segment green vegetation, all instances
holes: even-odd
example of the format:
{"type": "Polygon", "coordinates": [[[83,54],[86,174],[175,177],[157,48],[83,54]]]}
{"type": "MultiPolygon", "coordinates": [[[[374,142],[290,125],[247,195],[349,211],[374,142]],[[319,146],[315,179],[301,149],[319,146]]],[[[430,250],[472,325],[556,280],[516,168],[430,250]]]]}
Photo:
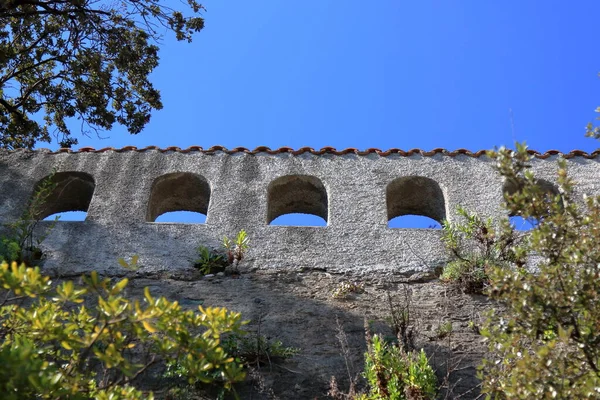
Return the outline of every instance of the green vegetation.
{"type": "Polygon", "coordinates": [[[227,260],[225,255],[201,245],[197,247],[198,258],[194,262],[194,267],[198,269],[201,273],[205,275],[212,274],[224,271],[229,264],[227,260]]]}
{"type": "Polygon", "coordinates": [[[96,272],[84,277],[82,286],[66,281],[53,288],[49,278],[42,275],[38,268],[30,268],[23,265],[1,263],[0,268],[0,299],[0,364],[12,366],[0,370],[0,399],[46,398],[77,399],[153,399],[152,393],[140,385],[142,378],[165,371],[168,363],[177,363],[185,372],[185,381],[191,385],[211,383],[220,385],[224,390],[231,390],[233,383],[245,379],[244,367],[223,349],[221,338],[223,334],[240,333],[243,324],[240,313],[230,312],[223,308],[200,308],[196,311],[184,311],[178,303],[161,298],[153,298],[146,287],[143,301],[126,299],[124,292],[129,280],[124,279],[113,284],[109,279],[101,279],[96,272]]]}
{"type": "Polygon", "coordinates": [[[413,399],[434,399],[437,391],[437,383],[435,374],[423,350],[419,351],[406,352],[399,346],[388,344],[376,334],[371,337],[367,334],[368,344],[368,350],[365,356],[364,376],[368,384],[368,390],[366,394],[357,395],[356,400],[413,399]]]}
{"type": "MultiPolygon", "coordinates": [[[[33,265],[40,262],[43,258],[43,254],[40,245],[46,238],[54,226],[54,223],[41,234],[39,232],[35,235],[37,226],[41,220],[41,215],[44,206],[56,187],[54,180],[55,172],[54,169],[51,174],[39,183],[34,192],[29,203],[18,220],[7,225],[8,233],[0,238],[0,261],[23,263],[33,265]]],[[[54,221],[58,221],[58,216],[54,221]]]]}
{"type": "Polygon", "coordinates": [[[451,321],[447,321],[439,324],[436,330],[437,338],[442,339],[450,335],[453,331],[453,325],[451,321]]]}
{"type": "Polygon", "coordinates": [[[536,222],[529,232],[517,233],[506,219],[497,225],[460,209],[463,221],[453,224],[446,223],[444,240],[454,257],[443,272],[442,280],[459,284],[465,291],[488,294],[502,306],[492,310],[481,327],[473,323],[472,328],[487,338],[490,353],[480,368],[480,377],[483,381],[482,391],[489,399],[536,398],[554,398],[567,399],[600,398],[600,206],[600,197],[585,197],[581,202],[574,199],[574,184],[568,176],[565,160],[558,162],[558,194],[551,192],[538,182],[529,168],[530,158],[525,145],[518,144],[516,152],[503,148],[488,155],[496,160],[499,172],[515,190],[505,194],[507,212],[536,222]]]}
{"type": "Polygon", "coordinates": [[[241,229],[238,233],[235,238],[236,239],[231,239],[224,235],[223,242],[223,246],[226,252],[228,261],[233,267],[236,272],[238,267],[249,247],[249,238],[245,230],[241,229]]]}
{"type": "Polygon", "coordinates": [[[515,265],[522,266],[524,262],[524,253],[513,251],[524,240],[523,235],[516,232],[507,219],[501,222],[501,228],[497,230],[491,218],[484,219],[475,214],[469,212],[461,207],[457,207],[457,215],[462,219],[458,222],[452,222],[444,221],[443,226],[443,240],[451,256],[450,261],[445,265],[440,279],[446,282],[453,283],[467,293],[483,293],[489,284],[489,269],[493,266],[504,266],[515,265]]]}
{"type": "Polygon", "coordinates": [[[243,364],[249,366],[253,365],[259,367],[263,365],[269,365],[274,362],[284,360],[293,357],[299,353],[300,349],[292,347],[286,346],[279,340],[272,340],[261,334],[260,333],[242,335],[238,334],[229,335],[223,342],[223,346],[227,353],[235,357],[240,359],[243,364]]]}
{"type": "Polygon", "coordinates": [[[565,161],[559,161],[558,178],[559,195],[551,196],[536,184],[536,180],[528,167],[530,157],[525,145],[519,145],[516,153],[503,149],[490,155],[497,160],[500,173],[519,189],[505,198],[509,212],[537,220],[538,224],[529,233],[528,240],[518,245],[511,245],[510,251],[517,255],[525,254],[531,256],[528,267],[496,265],[489,269],[490,283],[489,293],[505,307],[491,312],[482,329],[482,334],[488,339],[491,356],[482,365],[483,391],[491,398],[552,398],[569,399],[600,398],[600,238],[600,197],[586,197],[583,202],[576,202],[573,196],[573,181],[568,177],[565,161]]]}
{"type": "MultiPolygon", "coordinates": [[[[366,381],[366,387],[361,390],[358,386],[359,375],[354,374],[347,337],[338,319],[337,324],[337,336],[346,365],[349,382],[349,388],[347,392],[340,391],[336,377],[331,378],[328,395],[335,400],[396,400],[400,399],[413,400],[428,400],[436,398],[438,391],[437,378],[428,358],[423,349],[416,351],[414,344],[414,333],[411,318],[411,297],[410,290],[404,285],[404,301],[400,304],[394,304],[388,291],[387,295],[391,316],[388,320],[395,335],[390,337],[372,333],[370,321],[365,320],[365,338],[367,345],[367,351],[364,355],[364,369],[361,375],[366,381]]],[[[450,328],[446,327],[448,335],[453,328],[450,322],[450,328]]]]}
{"type": "Polygon", "coordinates": [[[194,267],[200,270],[204,275],[224,272],[228,266],[232,266],[232,273],[239,273],[238,268],[240,262],[241,262],[249,248],[249,238],[245,230],[240,230],[234,240],[224,236],[222,243],[224,252],[220,252],[202,245],[198,246],[197,250],[198,254],[198,258],[194,262],[194,267]]]}

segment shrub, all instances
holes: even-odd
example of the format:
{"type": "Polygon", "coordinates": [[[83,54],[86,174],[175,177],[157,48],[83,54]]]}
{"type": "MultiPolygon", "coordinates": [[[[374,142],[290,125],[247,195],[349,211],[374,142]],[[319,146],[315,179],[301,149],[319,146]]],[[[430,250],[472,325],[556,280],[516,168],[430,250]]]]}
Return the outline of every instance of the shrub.
{"type": "Polygon", "coordinates": [[[537,224],[530,232],[527,245],[511,244],[513,253],[525,253],[536,257],[535,265],[506,267],[500,263],[491,266],[488,270],[491,283],[490,294],[504,305],[503,309],[494,310],[489,315],[481,331],[489,342],[490,356],[482,365],[483,392],[492,399],[525,398],[546,398],[569,399],[600,398],[600,197],[586,197],[583,204],[573,201],[573,182],[568,178],[565,160],[559,161],[558,180],[560,195],[549,196],[541,192],[528,166],[530,157],[525,145],[518,145],[516,153],[503,149],[490,155],[497,160],[500,173],[518,189],[506,197],[507,208],[513,214],[537,220],[537,224]]]}
{"type": "Polygon", "coordinates": [[[254,365],[258,367],[262,365],[268,365],[274,361],[283,360],[293,357],[299,353],[300,349],[292,347],[286,346],[279,340],[272,340],[263,335],[258,333],[246,335],[234,334],[228,336],[223,342],[223,346],[227,353],[238,358],[246,365],[254,365]]]}
{"type": "Polygon", "coordinates": [[[229,263],[224,255],[217,252],[204,246],[200,246],[197,248],[198,258],[194,262],[194,267],[198,269],[204,275],[217,273],[219,272],[223,272],[229,263]]]}
{"type": "Polygon", "coordinates": [[[501,221],[499,226],[495,226],[491,218],[484,219],[476,214],[470,212],[459,206],[456,213],[463,219],[457,222],[443,221],[443,241],[451,256],[450,261],[445,265],[440,280],[455,284],[467,293],[483,293],[489,284],[489,269],[494,266],[524,265],[524,252],[514,251],[519,245],[523,245],[526,239],[525,234],[516,232],[507,219],[501,221]]]}
{"type": "Polygon", "coordinates": [[[185,369],[187,383],[216,383],[229,390],[234,383],[244,378],[243,367],[225,352],[221,344],[221,334],[239,332],[242,326],[241,315],[222,308],[199,308],[196,312],[183,310],[179,304],[162,298],[153,298],[146,287],[143,302],[126,299],[123,294],[128,282],[126,278],[113,284],[109,279],[101,279],[96,272],[84,277],[81,287],[67,280],[53,288],[49,279],[41,274],[38,268],[29,268],[24,265],[1,263],[0,268],[0,299],[4,299],[0,305],[0,365],[11,366],[0,370],[0,399],[47,398],[76,399],[133,399],[152,398],[152,393],[141,386],[141,378],[164,370],[166,361],[175,361],[185,369]]]}
{"type": "Polygon", "coordinates": [[[435,397],[437,388],[435,374],[423,350],[406,352],[400,347],[388,344],[376,334],[371,337],[368,333],[368,350],[365,356],[365,363],[364,376],[368,383],[368,393],[359,395],[356,399],[363,400],[385,400],[390,399],[405,400],[420,400],[431,399],[435,397]]]}
{"type": "Polygon", "coordinates": [[[439,339],[442,339],[452,334],[453,330],[453,325],[451,321],[447,321],[439,324],[436,330],[436,334],[439,339]]]}
{"type": "Polygon", "coordinates": [[[224,253],[209,248],[201,245],[197,249],[198,257],[194,262],[194,267],[198,269],[205,275],[226,271],[228,266],[232,266],[232,270],[228,272],[237,273],[239,264],[244,257],[249,247],[249,238],[245,230],[240,230],[234,240],[224,236],[222,243],[224,253]]]}

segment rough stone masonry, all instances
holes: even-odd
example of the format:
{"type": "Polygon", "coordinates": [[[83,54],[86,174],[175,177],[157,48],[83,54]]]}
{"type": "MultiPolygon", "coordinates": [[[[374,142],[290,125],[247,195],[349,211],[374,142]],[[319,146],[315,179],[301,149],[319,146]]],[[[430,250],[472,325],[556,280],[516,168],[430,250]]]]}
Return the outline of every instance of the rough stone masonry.
{"type": "MultiPolygon", "coordinates": [[[[115,259],[139,255],[140,273],[175,273],[189,269],[199,244],[218,248],[223,235],[234,236],[242,228],[248,232],[252,244],[244,265],[252,268],[289,270],[323,268],[330,271],[376,274],[410,274],[427,272],[447,259],[437,229],[390,229],[387,222],[394,217],[408,214],[423,215],[439,221],[455,218],[456,207],[460,205],[485,215],[500,217],[505,213],[501,204],[506,187],[485,152],[434,150],[430,152],[370,149],[366,151],[304,148],[299,150],[258,148],[252,151],[241,148],[230,150],[220,147],[179,149],[129,148],[75,151],[0,151],[0,223],[7,223],[20,217],[38,183],[54,171],[57,185],[44,210],[42,217],[65,211],[87,211],[86,221],[73,222],[59,221],[43,244],[46,271],[67,275],[96,269],[108,274],[123,274],[115,259]],[[328,224],[322,227],[271,226],[271,220],[288,213],[307,213],[322,217],[328,224]],[[157,216],[169,211],[195,211],[208,215],[204,224],[154,223],[157,216]]],[[[600,193],[600,150],[590,154],[578,151],[565,154],[552,151],[536,154],[531,163],[537,177],[550,186],[555,182],[558,156],[566,157],[570,174],[576,182],[576,195],[600,193]]]]}

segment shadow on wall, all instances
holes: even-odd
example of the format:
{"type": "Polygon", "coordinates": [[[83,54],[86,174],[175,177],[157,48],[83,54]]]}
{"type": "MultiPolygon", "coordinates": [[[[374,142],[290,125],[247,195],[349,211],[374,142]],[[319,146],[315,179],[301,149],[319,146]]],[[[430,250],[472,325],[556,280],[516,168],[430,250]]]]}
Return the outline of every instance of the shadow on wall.
{"type": "Polygon", "coordinates": [[[59,215],[62,220],[71,221],[81,221],[85,220],[93,195],[95,188],[95,183],[93,177],[87,173],[71,171],[65,172],[58,172],[43,178],[34,186],[32,198],[49,178],[54,187],[41,207],[37,217],[43,220],[53,220],[59,215]]]}
{"type": "MultiPolygon", "coordinates": [[[[526,219],[519,215],[509,214],[509,221],[517,231],[527,231],[533,229],[538,223],[537,219],[531,218],[526,219]]],[[[543,193],[545,193],[547,202],[551,203],[554,197],[561,194],[558,187],[554,184],[546,180],[541,179],[537,179],[536,183],[541,189],[543,193]]],[[[505,196],[513,195],[519,191],[519,188],[512,182],[506,181],[503,186],[503,192],[505,196]]]]}
{"type": "Polygon", "coordinates": [[[321,180],[313,176],[303,175],[290,175],[278,178],[271,182],[268,188],[267,223],[273,225],[318,226],[326,226],[328,222],[328,198],[326,189],[321,180]]]}
{"type": "Polygon", "coordinates": [[[428,228],[441,229],[441,223],[446,219],[446,204],[444,195],[438,183],[430,178],[418,176],[407,176],[398,178],[392,181],[386,188],[386,198],[388,222],[388,227],[393,228],[428,228]]]}
{"type": "Polygon", "coordinates": [[[149,222],[175,222],[198,223],[205,223],[207,215],[211,192],[210,186],[207,180],[202,176],[197,174],[184,172],[177,172],[164,175],[157,178],[152,185],[146,220],[149,222]]]}

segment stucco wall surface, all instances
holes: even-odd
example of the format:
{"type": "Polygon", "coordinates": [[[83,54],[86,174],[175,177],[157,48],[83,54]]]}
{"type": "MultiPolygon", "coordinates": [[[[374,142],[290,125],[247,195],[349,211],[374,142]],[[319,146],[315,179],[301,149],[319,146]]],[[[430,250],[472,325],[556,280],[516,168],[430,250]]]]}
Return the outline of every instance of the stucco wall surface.
{"type": "MultiPolygon", "coordinates": [[[[494,169],[494,162],[485,156],[435,154],[431,156],[415,153],[409,156],[394,154],[383,156],[376,154],[359,155],[267,153],[190,152],[146,150],[59,153],[20,151],[0,151],[0,223],[7,223],[17,218],[26,206],[38,182],[55,170],[66,179],[53,199],[53,210],[61,209],[60,201],[68,202],[69,208],[87,206],[87,219],[79,222],[59,221],[43,244],[46,257],[43,268],[63,275],[96,269],[111,274],[122,274],[116,258],[139,255],[140,273],[185,273],[191,266],[198,244],[218,248],[223,235],[233,236],[241,229],[247,230],[251,242],[245,265],[252,268],[269,269],[325,268],[329,271],[374,274],[410,274],[430,271],[447,258],[439,238],[441,231],[432,229],[396,229],[388,227],[388,219],[399,213],[424,214],[437,219],[454,219],[457,206],[498,218],[502,216],[503,181],[494,169]],[[268,223],[279,213],[293,211],[320,214],[328,221],[325,227],[272,226],[268,223]],[[190,209],[207,213],[206,224],[159,223],[152,222],[158,212],[190,209]]],[[[577,194],[600,194],[600,157],[575,157],[567,159],[571,176],[577,181],[577,194]]],[[[558,155],[545,158],[534,158],[531,164],[538,178],[554,183],[558,155]]]]}

